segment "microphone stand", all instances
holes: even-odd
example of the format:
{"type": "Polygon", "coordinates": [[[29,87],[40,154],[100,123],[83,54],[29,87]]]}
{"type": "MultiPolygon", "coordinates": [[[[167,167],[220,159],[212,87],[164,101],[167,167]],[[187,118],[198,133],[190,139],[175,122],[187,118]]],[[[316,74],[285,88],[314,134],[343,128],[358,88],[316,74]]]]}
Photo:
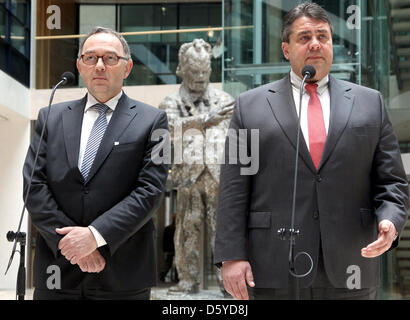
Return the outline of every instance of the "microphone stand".
{"type": "Polygon", "coordinates": [[[12,263],[16,251],[17,243],[19,243],[20,247],[19,251],[20,255],[20,262],[17,276],[16,293],[16,300],[25,300],[26,280],[25,254],[26,242],[26,233],[20,231],[26,207],[28,197],[31,187],[32,181],[36,167],[40,150],[41,144],[43,140],[44,135],[46,126],[51,108],[52,103],[56,89],[61,85],[65,84],[70,80],[63,75],[62,80],[54,86],[50,98],[46,118],[42,128],[41,134],[35,157],[31,174],[24,199],[23,209],[22,210],[18,227],[17,232],[9,231],[7,234],[7,240],[14,243],[12,251],[5,274],[6,275],[12,263]]]}
{"type": "Polygon", "coordinates": [[[301,252],[295,255],[294,251],[295,251],[296,236],[300,235],[300,230],[295,230],[294,223],[295,215],[297,184],[298,162],[299,156],[300,134],[300,129],[301,111],[303,92],[304,86],[306,79],[311,77],[311,73],[306,72],[302,81],[300,88],[299,110],[298,119],[298,125],[296,147],[295,167],[294,174],[294,181],[292,203],[291,222],[291,226],[289,229],[281,228],[277,231],[278,235],[281,240],[289,240],[289,252],[288,256],[289,270],[289,283],[291,284],[290,289],[291,296],[296,300],[300,299],[299,279],[309,274],[313,268],[313,261],[309,254],[305,252],[301,252]],[[311,262],[311,268],[307,273],[300,275],[297,274],[295,266],[295,260],[302,254],[307,255],[311,262]]]}

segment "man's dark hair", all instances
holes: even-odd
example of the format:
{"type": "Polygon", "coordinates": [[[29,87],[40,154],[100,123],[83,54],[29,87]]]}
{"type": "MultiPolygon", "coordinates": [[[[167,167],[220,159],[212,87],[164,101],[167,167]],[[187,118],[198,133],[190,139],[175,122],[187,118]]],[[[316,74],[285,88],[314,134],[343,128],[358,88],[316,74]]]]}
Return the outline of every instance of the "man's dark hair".
{"type": "Polygon", "coordinates": [[[333,26],[331,21],[325,10],[317,4],[308,2],[309,3],[303,3],[297,6],[288,12],[285,16],[283,20],[282,30],[281,34],[282,42],[286,42],[289,43],[290,34],[292,33],[292,25],[295,20],[301,17],[308,17],[314,19],[321,20],[328,23],[331,33],[331,37],[333,34],[333,26]]]}

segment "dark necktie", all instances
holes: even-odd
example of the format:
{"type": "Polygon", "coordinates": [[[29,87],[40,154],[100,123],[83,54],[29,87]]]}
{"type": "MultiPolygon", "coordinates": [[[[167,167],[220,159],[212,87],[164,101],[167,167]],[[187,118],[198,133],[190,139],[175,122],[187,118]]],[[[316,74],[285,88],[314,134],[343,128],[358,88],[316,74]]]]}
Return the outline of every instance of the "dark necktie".
{"type": "Polygon", "coordinates": [[[309,152],[310,150],[311,157],[316,168],[318,169],[323,152],[325,144],[326,138],[326,132],[322,108],[320,101],[317,94],[317,84],[307,84],[305,87],[306,91],[310,94],[310,98],[308,104],[307,116],[308,120],[309,152]]]}
{"type": "Polygon", "coordinates": [[[89,173],[93,163],[95,157],[104,134],[107,127],[107,121],[106,114],[109,109],[109,107],[103,104],[96,104],[91,107],[99,112],[99,116],[95,121],[88,139],[85,151],[81,168],[81,172],[85,180],[87,179],[89,173]]]}

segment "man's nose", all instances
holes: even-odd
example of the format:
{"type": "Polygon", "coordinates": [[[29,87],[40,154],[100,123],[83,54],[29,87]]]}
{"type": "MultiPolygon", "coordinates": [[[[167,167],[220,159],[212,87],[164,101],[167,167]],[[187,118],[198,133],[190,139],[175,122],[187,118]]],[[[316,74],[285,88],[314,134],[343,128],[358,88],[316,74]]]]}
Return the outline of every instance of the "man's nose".
{"type": "Polygon", "coordinates": [[[101,70],[101,71],[105,70],[105,64],[103,62],[102,57],[98,57],[97,63],[96,64],[96,68],[97,70],[101,70]]]}
{"type": "Polygon", "coordinates": [[[309,49],[312,50],[319,50],[321,46],[320,42],[316,37],[312,37],[312,39],[309,45],[309,49]]]}

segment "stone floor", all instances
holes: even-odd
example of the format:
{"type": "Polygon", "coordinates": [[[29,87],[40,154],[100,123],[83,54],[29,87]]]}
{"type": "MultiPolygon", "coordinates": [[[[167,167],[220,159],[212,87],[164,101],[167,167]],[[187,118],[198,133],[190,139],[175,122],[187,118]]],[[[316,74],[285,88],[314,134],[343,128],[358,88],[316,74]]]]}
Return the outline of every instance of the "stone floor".
{"type": "MultiPolygon", "coordinates": [[[[232,300],[232,298],[226,297],[222,294],[218,288],[212,288],[209,290],[200,290],[200,292],[196,294],[174,293],[169,293],[168,290],[172,284],[166,283],[160,283],[158,287],[152,288],[151,295],[151,300],[232,300]]],[[[15,300],[15,291],[11,290],[0,290],[0,300],[15,300]]],[[[395,290],[393,290],[393,294],[390,292],[389,299],[398,300],[410,300],[410,294],[403,296],[395,290]]],[[[33,289],[27,289],[25,299],[28,300],[32,300],[33,289]]]]}
{"type": "MultiPolygon", "coordinates": [[[[0,290],[0,300],[16,300],[16,295],[15,291],[11,290],[0,290]]],[[[25,298],[27,300],[32,300],[33,293],[33,289],[26,289],[26,293],[25,298]]]]}
{"type": "MultiPolygon", "coordinates": [[[[195,294],[177,293],[168,293],[168,289],[172,284],[164,283],[160,283],[158,287],[152,288],[151,293],[151,300],[230,300],[233,298],[227,298],[222,294],[218,288],[213,288],[209,290],[200,290],[200,292],[195,294]]],[[[15,300],[15,291],[9,290],[0,290],[0,300],[15,300]]],[[[28,300],[32,300],[33,293],[33,289],[27,289],[25,299],[28,300]]]]}
{"type": "Polygon", "coordinates": [[[158,287],[154,287],[151,292],[151,299],[154,300],[232,300],[232,298],[225,297],[218,288],[211,288],[208,290],[200,290],[199,293],[193,294],[182,293],[168,292],[169,287],[175,284],[165,283],[160,283],[158,287]]]}

